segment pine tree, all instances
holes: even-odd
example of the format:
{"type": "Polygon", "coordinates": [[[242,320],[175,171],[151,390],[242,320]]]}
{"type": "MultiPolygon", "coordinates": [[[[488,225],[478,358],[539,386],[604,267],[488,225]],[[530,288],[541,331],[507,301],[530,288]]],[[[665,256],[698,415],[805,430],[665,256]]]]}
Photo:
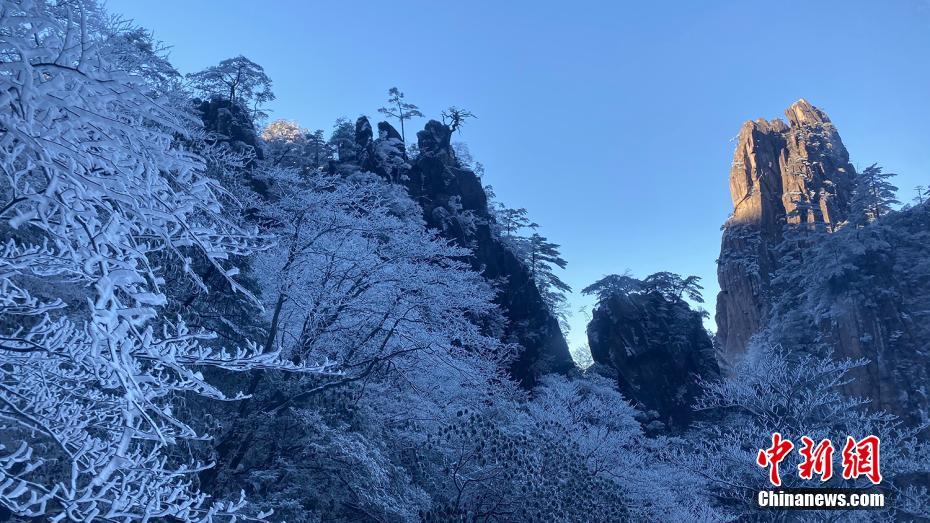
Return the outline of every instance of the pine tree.
{"type": "Polygon", "coordinates": [[[406,102],[404,93],[400,91],[397,87],[392,87],[389,91],[388,105],[378,109],[378,112],[399,120],[402,140],[406,145],[405,130],[404,122],[414,117],[424,117],[416,105],[406,102]]]}
{"type": "Polygon", "coordinates": [[[332,151],[335,152],[340,162],[348,162],[355,161],[358,153],[355,138],[355,127],[346,117],[341,117],[336,120],[329,142],[329,145],[332,151]]]}
{"type": "Polygon", "coordinates": [[[861,172],[857,177],[851,205],[851,221],[855,226],[860,227],[872,222],[893,210],[893,205],[900,203],[896,198],[897,187],[893,185],[889,180],[897,174],[883,172],[882,168],[875,163],[861,172]]]}
{"type": "Polygon", "coordinates": [[[628,272],[623,275],[614,274],[606,276],[581,290],[583,295],[594,295],[599,302],[603,301],[616,294],[626,294],[640,290],[643,282],[633,277],[628,272]]]}
{"type": "Polygon", "coordinates": [[[206,96],[223,96],[231,101],[251,110],[253,120],[260,120],[268,116],[261,108],[262,105],[275,99],[272,89],[272,82],[260,65],[241,55],[236,57],[223,60],[217,65],[187,76],[194,88],[206,96]]]}
{"type": "Polygon", "coordinates": [[[314,168],[318,168],[322,166],[323,162],[331,156],[331,152],[327,144],[323,129],[319,129],[307,134],[305,151],[306,155],[306,161],[314,168]]]}
{"type": "Polygon", "coordinates": [[[640,280],[634,277],[628,272],[622,275],[609,275],[586,287],[582,290],[582,294],[595,296],[600,303],[614,296],[621,295],[659,293],[666,301],[675,302],[682,300],[686,297],[696,303],[704,303],[702,292],[703,288],[700,284],[701,277],[692,275],[684,278],[677,274],[665,271],[660,271],[640,280]]]}
{"type": "Polygon", "coordinates": [[[651,275],[644,279],[642,283],[642,290],[647,293],[650,292],[657,292],[661,294],[669,301],[677,301],[681,300],[686,296],[692,301],[698,303],[703,303],[703,298],[701,292],[703,288],[699,283],[701,278],[693,275],[682,278],[679,274],[663,271],[651,275]]]}
{"type": "Polygon", "coordinates": [[[528,212],[526,208],[513,209],[506,207],[503,203],[495,202],[493,206],[493,212],[500,236],[507,238],[515,238],[520,230],[527,228],[534,229],[539,225],[530,221],[528,217],[528,212]]]}
{"type": "Polygon", "coordinates": [[[914,188],[917,195],[913,200],[917,205],[924,204],[925,198],[930,194],[930,190],[926,187],[922,185],[918,185],[914,188]]]}
{"type": "Polygon", "coordinates": [[[568,263],[560,256],[559,245],[548,241],[546,237],[534,232],[528,239],[528,248],[526,261],[531,277],[536,284],[544,301],[551,312],[556,315],[563,327],[565,327],[567,313],[565,304],[566,300],[565,293],[571,292],[571,287],[565,283],[553,272],[555,267],[565,269],[568,263]]]}

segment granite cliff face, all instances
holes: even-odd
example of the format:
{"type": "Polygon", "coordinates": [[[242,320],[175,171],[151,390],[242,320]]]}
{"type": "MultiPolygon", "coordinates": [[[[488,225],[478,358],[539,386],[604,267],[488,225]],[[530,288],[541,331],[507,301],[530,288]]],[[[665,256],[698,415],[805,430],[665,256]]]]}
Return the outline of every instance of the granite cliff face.
{"type": "Polygon", "coordinates": [[[717,300],[718,345],[724,366],[734,364],[741,359],[750,337],[762,327],[769,308],[769,293],[772,276],[779,266],[776,248],[781,243],[783,227],[788,223],[811,222],[824,223],[829,228],[844,221],[848,212],[855,173],[847,152],[834,126],[824,112],[801,99],[786,110],[788,124],[779,119],[747,121],[741,129],[730,174],[730,188],[734,209],[724,228],[718,274],[721,290],[717,300]]]}
{"type": "Polygon", "coordinates": [[[930,342],[930,224],[930,208],[927,203],[892,212],[871,223],[852,220],[852,201],[857,176],[836,130],[825,113],[801,99],[787,110],[788,124],[780,120],[747,122],[741,130],[729,181],[735,210],[724,227],[718,273],[721,290],[717,302],[718,356],[725,368],[742,359],[753,335],[763,332],[768,342],[780,344],[794,351],[830,352],[837,359],[868,359],[868,364],[851,372],[852,382],[843,387],[848,394],[871,399],[871,406],[911,421],[930,420],[930,342]],[[785,245],[786,225],[809,224],[793,228],[785,245]],[[817,231],[800,237],[798,231],[817,231]]]}
{"type": "Polygon", "coordinates": [[[500,291],[496,299],[507,320],[503,335],[505,341],[520,343],[524,350],[510,368],[512,376],[530,387],[538,375],[550,372],[567,372],[575,367],[556,318],[549,312],[526,267],[492,232],[487,195],[477,174],[458,163],[451,145],[452,130],[442,123],[431,119],[417,135],[417,157],[408,158],[399,134],[389,123],[378,123],[378,136],[374,137],[370,123],[363,116],[356,124],[356,142],[360,167],[407,187],[409,194],[422,206],[425,223],[449,240],[472,249],[471,264],[487,278],[498,283],[500,291]]]}

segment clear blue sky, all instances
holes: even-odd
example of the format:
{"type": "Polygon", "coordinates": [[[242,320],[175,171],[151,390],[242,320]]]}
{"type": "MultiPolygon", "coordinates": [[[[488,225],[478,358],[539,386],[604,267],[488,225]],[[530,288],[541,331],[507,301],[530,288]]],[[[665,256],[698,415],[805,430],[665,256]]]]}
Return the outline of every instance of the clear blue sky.
{"type": "MultiPolygon", "coordinates": [[[[396,85],[430,117],[453,104],[478,114],[460,137],[487,169],[485,182],[493,185],[500,199],[512,207],[526,207],[550,239],[561,244],[569,266],[563,278],[577,290],[604,275],[629,269],[639,277],[661,270],[703,276],[710,311],[717,291],[715,261],[719,252],[720,226],[731,211],[727,177],[736,135],[743,120],[777,116],[800,96],[826,110],[837,126],[856,166],[877,162],[898,173],[903,195],[910,199],[914,185],[930,183],[930,8],[928,0],[866,1],[703,1],[699,2],[393,1],[247,1],[109,0],[110,10],[134,19],[172,47],[172,62],[186,74],[241,53],[264,66],[276,85],[272,117],[294,119],[306,127],[330,129],[336,117],[376,116],[388,88],[396,85]]],[[[585,342],[583,314],[574,314],[569,340],[572,346],[585,342]]],[[[577,292],[572,298],[573,309],[590,303],[577,292]]]]}

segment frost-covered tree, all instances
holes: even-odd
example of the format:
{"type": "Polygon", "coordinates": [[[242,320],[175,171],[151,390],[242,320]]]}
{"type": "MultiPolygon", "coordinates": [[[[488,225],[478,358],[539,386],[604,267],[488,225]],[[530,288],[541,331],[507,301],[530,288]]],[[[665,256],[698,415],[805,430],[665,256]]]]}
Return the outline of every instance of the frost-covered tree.
{"type": "MultiPolygon", "coordinates": [[[[858,438],[873,434],[881,437],[881,471],[885,479],[882,484],[907,502],[891,507],[888,517],[906,518],[927,517],[928,497],[911,479],[930,470],[929,448],[926,442],[918,437],[923,427],[906,427],[889,414],[867,411],[868,400],[847,396],[843,391],[855,369],[865,364],[865,360],[834,360],[829,355],[817,356],[790,351],[760,340],[730,378],[704,384],[706,392],[695,408],[716,412],[719,421],[703,424],[676,450],[671,451],[669,459],[689,472],[702,477],[716,506],[731,517],[738,519],[777,518],[779,513],[757,509],[753,495],[760,489],[770,488],[768,474],[756,464],[756,453],[769,445],[774,431],[798,443],[803,435],[817,441],[825,438],[843,442],[848,435],[858,438]]],[[[812,486],[796,474],[801,454],[794,452],[781,465],[783,488],[812,486]]],[[[832,487],[869,487],[868,479],[846,480],[836,473],[833,479],[820,485],[832,487]]],[[[851,512],[843,514],[843,519],[868,518],[868,514],[851,512]]],[[[805,513],[802,518],[809,521],[813,514],[805,513]]]]}
{"type": "Polygon", "coordinates": [[[470,169],[475,169],[475,164],[474,159],[467,144],[463,142],[452,142],[452,146],[456,161],[462,167],[470,169]]]}
{"type": "Polygon", "coordinates": [[[582,376],[573,378],[552,375],[543,377],[527,407],[533,418],[547,424],[554,437],[572,442],[585,462],[587,473],[597,478],[610,480],[623,492],[625,508],[632,520],[652,520],[660,513],[664,519],[683,521],[719,520],[721,516],[710,507],[702,491],[703,482],[701,478],[676,467],[664,458],[671,440],[644,436],[639,420],[643,419],[643,413],[636,411],[617,390],[615,382],[589,371],[582,376]]]}
{"type": "Polygon", "coordinates": [[[857,175],[851,205],[851,221],[857,228],[870,223],[892,211],[894,205],[900,203],[896,198],[897,187],[889,180],[897,174],[884,172],[880,166],[873,164],[857,175]]]}
{"type": "Polygon", "coordinates": [[[172,89],[178,89],[182,77],[169,61],[167,57],[168,47],[154,38],[151,32],[143,28],[135,26],[132,22],[118,18],[108,17],[103,26],[99,28],[102,37],[101,50],[106,54],[108,67],[115,71],[120,71],[146,79],[142,87],[152,89],[160,95],[168,95],[172,89]]]}
{"type": "Polygon", "coordinates": [[[275,99],[275,95],[272,91],[272,81],[264,71],[263,67],[243,56],[238,56],[222,60],[219,64],[186,76],[196,91],[207,97],[221,96],[251,111],[253,120],[260,120],[268,116],[262,109],[263,105],[275,99]]]}
{"type": "MultiPolygon", "coordinates": [[[[316,171],[301,176],[289,169],[272,169],[262,174],[270,189],[270,199],[254,204],[264,232],[277,238],[275,247],[255,257],[254,273],[261,284],[270,325],[265,343],[266,350],[281,350],[292,361],[328,360],[335,376],[264,380],[262,400],[247,416],[236,421],[218,454],[220,484],[235,484],[241,473],[271,472],[263,462],[269,450],[259,442],[280,437],[267,431],[284,417],[294,422],[304,436],[316,434],[323,428],[301,425],[317,415],[307,410],[325,391],[353,389],[370,401],[369,393],[384,398],[404,396],[382,406],[378,411],[365,410],[364,416],[372,431],[377,431],[382,417],[404,415],[414,400],[421,415],[437,408],[433,404],[482,393],[490,380],[501,380],[504,366],[510,361],[510,348],[485,334],[482,323],[499,315],[490,285],[464,261],[467,250],[449,245],[424,228],[419,207],[398,187],[373,174],[341,169],[339,176],[316,171]]],[[[376,437],[368,428],[344,437],[365,440],[376,437]]],[[[312,474],[297,463],[288,468],[299,476],[312,474]]],[[[301,501],[308,504],[314,496],[309,494],[301,501]]]]}
{"type": "Polygon", "coordinates": [[[179,396],[233,399],[208,381],[202,371],[212,369],[293,368],[255,345],[220,350],[201,344],[211,333],[189,328],[182,320],[159,316],[167,301],[162,256],[176,259],[186,277],[205,288],[204,280],[190,265],[192,256],[203,256],[228,287],[247,296],[227,258],[253,251],[261,244],[253,231],[245,230],[223,213],[221,188],[204,174],[205,162],[188,147],[197,139],[195,122],[165,101],[149,97],[158,90],[146,86],[144,45],[136,62],[127,55],[140,37],[96,30],[106,25],[104,13],[92,2],[13,1],[0,7],[0,149],[0,190],[3,245],[0,249],[0,460],[0,505],[19,516],[56,520],[210,519],[239,510],[242,502],[212,503],[192,485],[191,474],[209,465],[170,452],[178,443],[202,439],[175,407],[179,396]],[[129,74],[106,61],[114,55],[131,65],[129,74]],[[121,42],[116,52],[106,45],[121,42]]]}
{"type": "Polygon", "coordinates": [[[556,420],[578,445],[590,472],[595,475],[617,473],[622,467],[621,450],[635,441],[643,434],[635,417],[636,411],[620,394],[612,380],[593,374],[573,379],[555,375],[548,375],[541,379],[529,407],[535,418],[556,420]]]}
{"type": "Polygon", "coordinates": [[[358,155],[358,147],[355,141],[355,126],[346,118],[340,116],[335,123],[329,141],[329,146],[335,153],[340,162],[351,162],[356,160],[358,155]]]}
{"type": "Polygon", "coordinates": [[[430,487],[435,494],[431,507],[420,514],[424,521],[472,521],[476,520],[535,521],[613,521],[629,519],[627,502],[620,487],[609,478],[592,473],[589,468],[594,462],[586,459],[587,450],[566,436],[567,431],[561,423],[570,421],[545,414],[540,419],[520,412],[461,409],[454,419],[430,433],[426,443],[419,452],[423,472],[434,479],[430,487]]]}
{"type": "Polygon", "coordinates": [[[276,247],[259,256],[256,271],[275,291],[269,310],[282,310],[282,323],[290,333],[279,332],[280,341],[292,357],[323,357],[362,369],[375,361],[387,362],[391,350],[408,351],[419,343],[429,345],[447,337],[454,329],[459,343],[488,343],[466,316],[455,316],[466,311],[478,317],[492,313],[494,308],[486,299],[492,290],[460,260],[468,252],[436,239],[422,225],[419,211],[402,190],[368,173],[357,173],[349,178],[319,173],[303,182],[287,171],[271,172],[273,184],[282,193],[259,212],[279,240],[276,247]]]}
{"type": "MultiPolygon", "coordinates": [[[[594,365],[594,362],[588,342],[583,344],[570,347],[570,354],[574,362],[581,370],[585,370],[594,365]]],[[[588,316],[587,321],[591,320],[588,316]]]]}
{"type": "Polygon", "coordinates": [[[681,473],[661,459],[665,441],[644,439],[634,409],[622,398],[611,381],[593,374],[575,378],[551,375],[543,377],[529,399],[506,400],[495,394],[495,404],[459,409],[450,420],[437,424],[420,421],[412,426],[428,429],[426,440],[415,449],[414,475],[428,478],[425,488],[432,496],[431,506],[420,515],[426,521],[473,520],[541,521],[595,521],[642,520],[661,514],[668,518],[684,520],[709,519],[712,512],[703,506],[694,477],[681,473]]]}

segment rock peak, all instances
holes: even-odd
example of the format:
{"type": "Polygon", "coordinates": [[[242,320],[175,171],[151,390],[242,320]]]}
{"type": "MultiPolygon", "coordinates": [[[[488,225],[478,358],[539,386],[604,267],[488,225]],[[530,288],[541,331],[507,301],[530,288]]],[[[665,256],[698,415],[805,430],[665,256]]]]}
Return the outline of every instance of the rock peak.
{"type": "Polygon", "coordinates": [[[849,163],[848,153],[826,113],[801,98],[786,110],[787,124],[780,119],[748,121],[741,129],[730,173],[730,189],[735,211],[725,225],[718,270],[721,290],[717,305],[718,342],[724,365],[736,363],[745,351],[749,338],[760,329],[768,310],[767,298],[771,278],[780,265],[777,253],[785,224],[819,222],[831,226],[843,221],[848,213],[855,170],[849,163]]]}
{"type": "Polygon", "coordinates": [[[819,125],[831,123],[829,117],[821,110],[807,101],[806,99],[801,98],[790,106],[785,112],[785,114],[790,122],[795,125],[819,125]]]}

